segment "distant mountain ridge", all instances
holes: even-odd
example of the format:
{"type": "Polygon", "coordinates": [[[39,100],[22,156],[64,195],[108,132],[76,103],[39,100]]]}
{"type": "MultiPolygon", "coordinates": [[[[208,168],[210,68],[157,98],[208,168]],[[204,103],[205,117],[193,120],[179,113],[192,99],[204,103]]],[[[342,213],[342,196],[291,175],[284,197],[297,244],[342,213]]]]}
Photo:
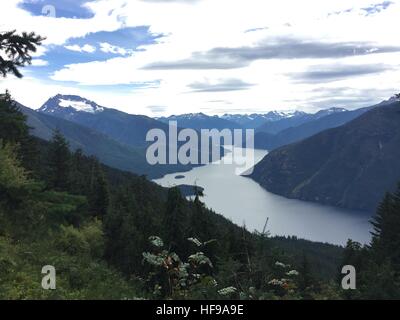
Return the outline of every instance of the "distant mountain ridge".
{"type": "Polygon", "coordinates": [[[262,125],[256,129],[257,133],[261,132],[271,134],[277,134],[289,128],[295,127],[299,126],[308,122],[314,121],[324,117],[329,116],[333,114],[347,112],[347,109],[333,107],[328,109],[321,110],[313,114],[309,113],[303,113],[305,112],[298,113],[294,116],[290,117],[284,117],[275,121],[266,122],[262,125]]]}
{"type": "Polygon", "coordinates": [[[179,127],[185,128],[189,128],[197,130],[206,129],[215,129],[220,130],[227,129],[231,130],[236,129],[253,129],[257,132],[262,132],[276,134],[288,128],[297,126],[307,122],[311,121],[333,114],[347,111],[346,109],[340,108],[329,108],[331,109],[321,110],[314,114],[306,113],[302,111],[293,110],[285,111],[271,111],[267,113],[239,114],[226,114],[219,116],[216,115],[210,116],[203,113],[191,113],[178,115],[174,115],[167,117],[159,117],[155,119],[167,124],[170,121],[177,121],[179,127]]]}
{"type": "Polygon", "coordinates": [[[215,116],[209,116],[202,113],[188,113],[190,114],[174,115],[167,117],[160,117],[155,119],[167,124],[171,121],[176,121],[179,127],[184,128],[188,128],[196,130],[207,129],[215,129],[219,130],[228,129],[232,130],[241,128],[241,126],[235,122],[215,116]]]}
{"type": "Polygon", "coordinates": [[[146,159],[146,148],[141,146],[132,146],[116,141],[108,135],[70,120],[68,118],[71,113],[70,108],[74,109],[74,113],[79,112],[72,107],[66,107],[65,112],[62,117],[54,116],[65,109],[57,110],[52,105],[45,104],[43,108],[47,108],[46,112],[33,110],[18,103],[20,109],[27,117],[28,124],[31,128],[32,135],[47,141],[51,139],[56,128],[65,136],[73,150],[82,149],[85,154],[95,156],[103,163],[111,167],[130,172],[142,175],[147,175],[150,179],[159,178],[169,173],[189,170],[194,166],[174,165],[159,165],[153,166],[149,165],[146,159]]]}
{"type": "Polygon", "coordinates": [[[246,114],[223,114],[220,118],[235,122],[241,126],[246,129],[255,129],[261,126],[266,123],[273,122],[285,119],[292,118],[302,117],[306,113],[299,111],[271,111],[264,114],[260,113],[246,114]]]}
{"type": "MultiPolygon", "coordinates": [[[[104,134],[119,143],[130,147],[144,149],[154,143],[153,141],[146,141],[147,135],[151,130],[156,129],[161,130],[165,135],[166,139],[166,143],[165,147],[168,153],[171,146],[172,152],[177,153],[176,147],[174,142],[170,144],[169,140],[170,134],[170,128],[169,124],[143,115],[136,115],[130,114],[114,109],[101,106],[90,100],[74,95],[62,95],[58,94],[44,103],[42,107],[38,109],[39,113],[48,115],[70,121],[104,134]]],[[[170,168],[176,168],[176,171],[187,171],[199,164],[179,165],[161,164],[167,169],[166,172],[171,172],[170,168]]],[[[203,159],[200,154],[200,146],[196,150],[198,160],[203,159]]],[[[181,122],[178,122],[178,133],[184,128],[181,122]]],[[[185,143],[181,141],[177,141],[178,149],[185,143]]],[[[221,155],[225,152],[221,146],[221,155]]]]}
{"type": "Polygon", "coordinates": [[[59,130],[65,137],[68,141],[72,150],[81,149],[88,155],[94,155],[103,163],[119,169],[141,174],[150,172],[151,168],[146,162],[144,150],[136,149],[119,143],[105,135],[96,131],[63,119],[38,112],[19,104],[20,111],[27,116],[27,122],[31,129],[31,134],[46,141],[50,141],[55,130],[59,130]]]}
{"type": "Polygon", "coordinates": [[[134,147],[145,147],[149,144],[146,141],[146,136],[149,130],[157,128],[168,132],[168,126],[161,122],[146,116],[138,115],[133,115],[122,112],[115,109],[107,108],[98,105],[94,102],[78,96],[68,95],[62,95],[58,94],[44,103],[42,107],[38,109],[38,112],[50,115],[70,121],[92,129],[107,135],[118,142],[134,147]]]}
{"type": "Polygon", "coordinates": [[[331,109],[321,111],[308,117],[306,121],[301,121],[301,123],[285,129],[275,134],[261,131],[257,131],[255,135],[255,148],[259,149],[272,150],[288,144],[296,142],[328,129],[338,127],[358,117],[372,108],[373,107],[368,107],[350,111],[343,109],[339,109],[335,108],[335,110],[331,109]]]}
{"type": "Polygon", "coordinates": [[[385,192],[393,190],[400,177],[400,104],[399,99],[392,99],[389,103],[381,104],[375,107],[353,120],[341,126],[321,132],[302,141],[285,146],[271,152],[259,163],[255,167],[251,177],[267,190],[285,197],[317,202],[324,204],[373,212],[385,192]]]}
{"type": "Polygon", "coordinates": [[[172,121],[176,121],[179,128],[189,128],[199,131],[203,129],[229,130],[240,129],[254,129],[256,133],[255,138],[255,148],[270,150],[305,138],[326,129],[341,125],[361,114],[356,111],[348,111],[342,108],[333,108],[321,110],[313,114],[295,110],[289,111],[272,111],[265,114],[254,113],[249,115],[227,114],[220,116],[210,116],[203,113],[191,113],[166,117],[152,118],[145,116],[128,114],[111,108],[107,108],[85,98],[75,95],[64,95],[58,94],[45,102],[38,112],[70,121],[104,134],[119,143],[136,148],[146,148],[149,144],[146,140],[147,133],[152,129],[160,129],[168,135],[168,124],[172,121]]]}

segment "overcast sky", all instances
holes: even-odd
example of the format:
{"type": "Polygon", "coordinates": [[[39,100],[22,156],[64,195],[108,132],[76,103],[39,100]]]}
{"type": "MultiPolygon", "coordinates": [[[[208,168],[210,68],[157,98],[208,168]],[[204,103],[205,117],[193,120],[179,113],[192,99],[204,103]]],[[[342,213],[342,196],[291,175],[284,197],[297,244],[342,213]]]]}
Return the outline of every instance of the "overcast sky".
{"type": "Polygon", "coordinates": [[[332,107],[345,107],[350,109],[373,104],[400,91],[400,1],[336,0],[124,0],[85,0],[1,0],[0,30],[34,31],[48,38],[35,56],[32,66],[24,69],[25,78],[21,80],[10,77],[0,80],[0,90],[10,89],[14,97],[27,106],[38,108],[50,97],[58,93],[81,95],[107,107],[113,107],[131,113],[155,116],[196,112],[212,114],[262,112],[295,109],[311,111],[332,107]]]}

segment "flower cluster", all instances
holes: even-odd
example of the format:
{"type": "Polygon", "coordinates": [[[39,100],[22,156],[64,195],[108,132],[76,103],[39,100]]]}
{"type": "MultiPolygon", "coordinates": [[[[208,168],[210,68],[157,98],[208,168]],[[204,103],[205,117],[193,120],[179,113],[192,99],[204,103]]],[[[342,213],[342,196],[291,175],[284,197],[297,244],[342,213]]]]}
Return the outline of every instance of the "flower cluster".
{"type": "Polygon", "coordinates": [[[231,286],[229,287],[228,287],[218,290],[218,293],[223,296],[229,296],[237,292],[237,288],[231,286]]]}
{"type": "Polygon", "coordinates": [[[290,266],[288,265],[287,265],[278,261],[274,264],[277,266],[282,268],[286,268],[290,266]]]}

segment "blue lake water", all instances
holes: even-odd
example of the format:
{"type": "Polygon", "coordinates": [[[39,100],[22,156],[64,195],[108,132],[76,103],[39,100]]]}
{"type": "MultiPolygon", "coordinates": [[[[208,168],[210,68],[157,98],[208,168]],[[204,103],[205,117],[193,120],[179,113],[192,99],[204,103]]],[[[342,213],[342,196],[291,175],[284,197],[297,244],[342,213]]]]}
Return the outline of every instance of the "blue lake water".
{"type": "MultiPolygon", "coordinates": [[[[272,235],[291,235],[310,240],[344,245],[349,238],[366,244],[370,239],[370,215],[363,213],[301,201],[288,199],[268,192],[251,179],[237,175],[237,166],[233,164],[223,164],[223,162],[235,162],[233,153],[229,153],[222,161],[196,168],[189,172],[169,174],[162,178],[153,181],[163,186],[168,187],[184,184],[197,185],[205,188],[203,200],[208,207],[239,225],[245,224],[250,231],[257,230],[261,232],[268,217],[268,229],[272,235]]],[[[262,150],[254,150],[254,163],[258,162],[268,153],[262,150]]]]}

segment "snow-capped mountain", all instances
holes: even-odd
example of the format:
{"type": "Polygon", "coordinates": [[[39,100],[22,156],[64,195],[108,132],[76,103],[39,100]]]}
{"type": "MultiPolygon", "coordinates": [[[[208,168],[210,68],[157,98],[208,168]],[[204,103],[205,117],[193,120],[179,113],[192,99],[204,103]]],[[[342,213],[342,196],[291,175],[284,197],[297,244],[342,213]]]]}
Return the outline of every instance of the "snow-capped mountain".
{"type": "Polygon", "coordinates": [[[315,119],[318,119],[332,114],[345,112],[348,111],[347,109],[334,107],[329,109],[324,109],[319,111],[313,115],[314,120],[315,119]]]}
{"type": "Polygon", "coordinates": [[[286,111],[272,111],[268,113],[265,115],[267,120],[274,121],[278,121],[282,119],[292,118],[297,117],[303,116],[307,113],[301,111],[293,110],[290,110],[286,111]]]}
{"type": "Polygon", "coordinates": [[[384,106],[392,104],[396,102],[400,102],[400,93],[396,94],[394,94],[394,95],[387,99],[382,101],[375,106],[384,106]]]}
{"type": "Polygon", "coordinates": [[[225,114],[221,116],[221,118],[238,123],[240,125],[245,128],[252,128],[254,129],[266,123],[278,121],[284,119],[301,117],[305,115],[304,112],[292,110],[293,111],[271,111],[267,113],[263,114],[258,113],[248,114],[225,114]]]}
{"type": "Polygon", "coordinates": [[[38,111],[51,114],[64,113],[70,113],[83,112],[95,114],[104,111],[104,107],[100,106],[94,102],[76,95],[64,95],[58,94],[47,101],[38,111]]]}
{"type": "Polygon", "coordinates": [[[167,124],[170,121],[177,121],[179,127],[185,128],[202,129],[233,129],[237,128],[248,129],[257,129],[263,126],[268,126],[274,129],[270,133],[276,133],[286,128],[299,125],[306,122],[322,118],[332,114],[346,111],[346,109],[340,108],[332,108],[328,109],[322,110],[314,114],[296,110],[280,111],[271,111],[267,113],[237,114],[226,114],[219,116],[210,116],[203,113],[191,113],[178,115],[174,115],[167,117],[160,117],[156,119],[167,124]]]}
{"type": "Polygon", "coordinates": [[[237,122],[243,124],[249,122],[254,121],[258,119],[262,120],[263,122],[268,121],[275,121],[279,120],[284,117],[283,113],[281,114],[275,111],[272,111],[266,114],[259,114],[255,113],[251,114],[225,114],[221,116],[221,118],[237,122]]]}
{"type": "Polygon", "coordinates": [[[396,102],[400,102],[400,93],[398,94],[396,94],[389,99],[388,102],[391,103],[396,102]]]}
{"type": "Polygon", "coordinates": [[[203,119],[207,119],[211,117],[202,113],[187,113],[189,114],[173,115],[172,115],[168,117],[163,117],[155,118],[162,121],[169,121],[188,120],[203,119]]]}
{"type": "Polygon", "coordinates": [[[216,129],[220,130],[227,129],[237,129],[241,128],[241,125],[234,121],[231,121],[227,119],[221,118],[217,116],[209,116],[203,113],[188,113],[190,114],[174,115],[167,117],[161,117],[156,119],[164,123],[168,123],[170,121],[177,121],[178,127],[185,128],[189,128],[197,130],[206,129],[216,129]]]}
{"type": "Polygon", "coordinates": [[[73,95],[62,95],[58,94],[47,101],[38,111],[49,115],[73,122],[105,134],[118,142],[135,147],[147,146],[146,135],[148,131],[154,128],[161,128],[165,130],[168,128],[165,124],[151,118],[145,116],[128,114],[114,109],[101,106],[96,103],[85,98],[73,95]]]}

